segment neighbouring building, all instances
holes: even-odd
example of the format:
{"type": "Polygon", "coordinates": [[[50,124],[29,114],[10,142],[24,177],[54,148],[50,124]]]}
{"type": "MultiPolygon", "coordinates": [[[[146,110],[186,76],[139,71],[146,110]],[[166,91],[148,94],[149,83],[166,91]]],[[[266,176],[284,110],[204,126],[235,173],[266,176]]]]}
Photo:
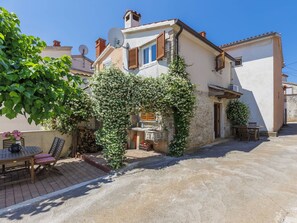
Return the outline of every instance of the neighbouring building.
{"type": "Polygon", "coordinates": [[[287,75],[283,74],[283,87],[285,94],[285,118],[286,122],[297,122],[297,83],[287,82],[287,75]]]}
{"type": "Polygon", "coordinates": [[[265,133],[271,136],[277,135],[277,133],[284,124],[284,95],[282,83],[282,70],[284,63],[282,48],[281,34],[274,32],[270,32],[264,34],[237,41],[227,44],[221,46],[222,49],[236,59],[234,69],[234,84],[238,86],[243,95],[240,100],[248,104],[250,111],[250,121],[256,122],[261,126],[263,126],[262,133],[265,133]]]}
{"type": "MultiPolygon", "coordinates": [[[[96,42],[96,47],[97,57],[94,63],[95,73],[113,64],[124,72],[130,72],[139,75],[155,77],[168,72],[168,67],[173,57],[177,54],[184,58],[187,64],[190,65],[187,70],[190,74],[191,82],[197,85],[197,90],[196,94],[197,102],[197,106],[195,112],[195,117],[192,119],[188,144],[189,149],[196,148],[202,145],[213,142],[216,138],[223,138],[231,136],[231,125],[226,116],[226,107],[230,99],[239,98],[242,94],[236,90],[230,89],[234,80],[232,72],[232,68],[235,62],[234,58],[210,41],[207,37],[205,32],[198,32],[193,29],[178,19],[167,20],[143,25],[141,23],[141,15],[135,11],[129,10],[124,15],[125,28],[121,29],[125,38],[124,47],[115,49],[109,45],[105,45],[105,40],[99,38],[96,42]]],[[[152,124],[156,119],[155,114],[140,114],[138,118],[143,125],[141,127],[131,128],[130,133],[130,147],[138,147],[140,142],[150,137],[152,124]]],[[[170,119],[166,121],[168,130],[164,137],[154,144],[155,150],[167,152],[168,147],[168,143],[172,138],[174,121],[170,119]]]]}

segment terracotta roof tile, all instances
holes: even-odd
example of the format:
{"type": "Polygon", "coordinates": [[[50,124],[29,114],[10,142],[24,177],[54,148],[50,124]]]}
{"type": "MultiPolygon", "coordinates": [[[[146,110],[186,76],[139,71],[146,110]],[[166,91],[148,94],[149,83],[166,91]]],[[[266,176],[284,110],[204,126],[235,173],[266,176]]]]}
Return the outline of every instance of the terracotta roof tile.
{"type": "Polygon", "coordinates": [[[224,44],[219,47],[223,48],[229,47],[231,46],[240,44],[251,41],[263,38],[270,36],[273,36],[278,34],[280,33],[274,32],[268,32],[258,35],[250,37],[240,40],[235,41],[230,43],[224,44]]]}

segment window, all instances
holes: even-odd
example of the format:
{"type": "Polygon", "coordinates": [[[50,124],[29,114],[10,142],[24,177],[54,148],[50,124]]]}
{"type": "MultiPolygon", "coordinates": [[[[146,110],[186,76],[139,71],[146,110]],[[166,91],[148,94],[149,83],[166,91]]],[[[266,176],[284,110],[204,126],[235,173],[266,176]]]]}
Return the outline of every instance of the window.
{"type": "Polygon", "coordinates": [[[103,67],[106,68],[110,68],[112,64],[112,60],[110,57],[106,59],[101,63],[103,63],[103,67]]]}
{"type": "Polygon", "coordinates": [[[239,58],[235,58],[235,66],[241,66],[242,64],[242,57],[237,57],[239,58]]]}
{"type": "Polygon", "coordinates": [[[142,58],[143,65],[147,64],[151,62],[156,61],[156,45],[155,43],[153,44],[148,46],[144,48],[143,47],[142,53],[143,57],[142,58]]]}
{"type": "Polygon", "coordinates": [[[285,91],[286,89],[285,94],[288,95],[293,94],[293,88],[291,87],[286,87],[285,91]]]}

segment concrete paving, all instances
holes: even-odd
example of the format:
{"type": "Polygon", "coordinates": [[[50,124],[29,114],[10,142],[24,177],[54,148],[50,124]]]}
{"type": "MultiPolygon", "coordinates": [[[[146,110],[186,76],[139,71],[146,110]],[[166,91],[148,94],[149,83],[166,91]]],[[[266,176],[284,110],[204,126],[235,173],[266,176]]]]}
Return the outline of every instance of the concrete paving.
{"type": "Polygon", "coordinates": [[[186,156],[180,159],[162,157],[150,163],[143,163],[142,167],[127,172],[120,176],[116,176],[104,179],[95,183],[27,207],[3,214],[0,219],[1,222],[10,222],[14,220],[22,222],[145,222],[157,222],[234,223],[264,223],[283,222],[288,223],[297,222],[297,124],[292,124],[282,130],[280,137],[265,139],[255,142],[242,142],[234,141],[211,147],[206,147],[193,156],[186,156]]]}

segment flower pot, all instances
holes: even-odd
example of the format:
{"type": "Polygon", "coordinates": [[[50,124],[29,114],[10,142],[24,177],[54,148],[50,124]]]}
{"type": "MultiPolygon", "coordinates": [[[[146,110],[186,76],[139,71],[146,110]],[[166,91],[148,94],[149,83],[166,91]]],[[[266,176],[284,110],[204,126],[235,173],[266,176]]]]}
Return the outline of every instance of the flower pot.
{"type": "Polygon", "coordinates": [[[15,144],[17,143],[11,145],[11,146],[8,150],[12,153],[16,153],[21,151],[22,147],[20,144],[15,144]]]}

